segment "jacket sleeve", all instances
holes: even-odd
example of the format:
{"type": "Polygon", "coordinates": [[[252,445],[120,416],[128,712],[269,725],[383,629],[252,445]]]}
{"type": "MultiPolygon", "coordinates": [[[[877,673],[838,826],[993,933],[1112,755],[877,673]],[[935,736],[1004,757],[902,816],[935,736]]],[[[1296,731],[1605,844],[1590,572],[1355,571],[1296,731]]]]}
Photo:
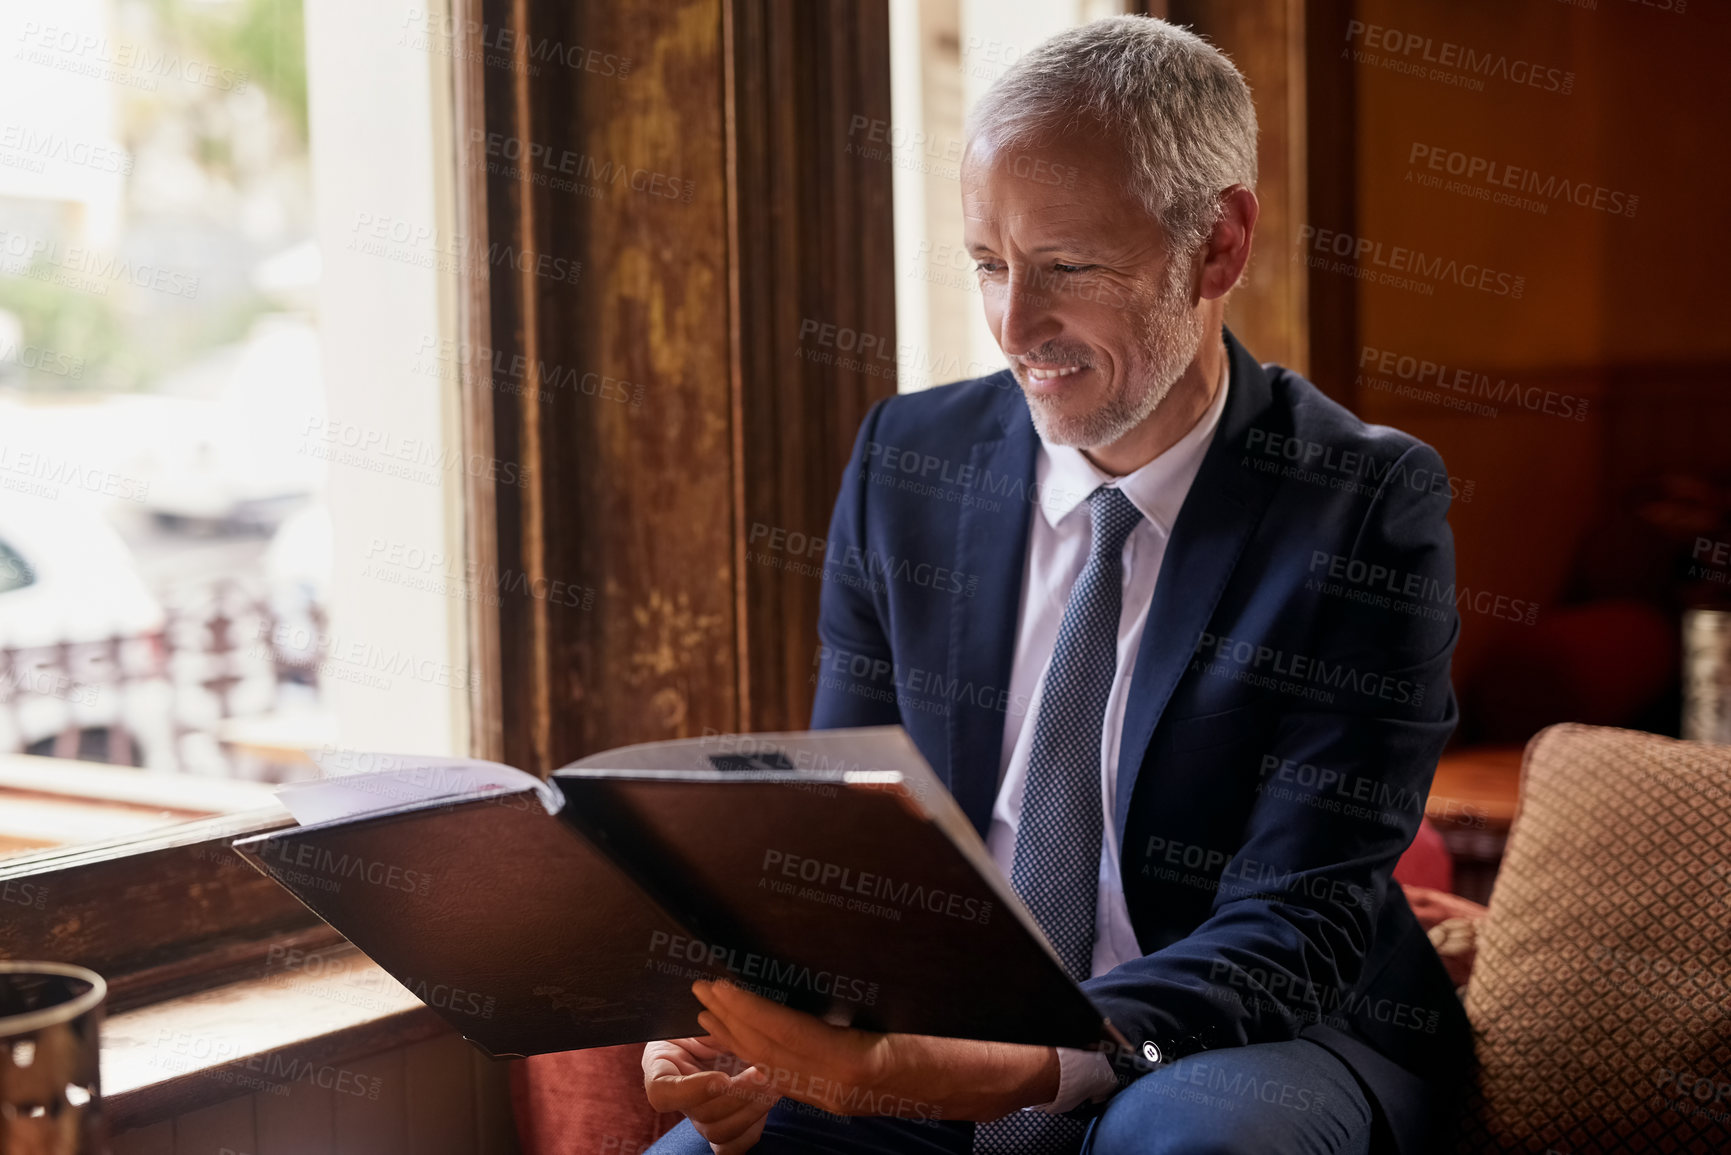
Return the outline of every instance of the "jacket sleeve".
{"type": "Polygon", "coordinates": [[[874,442],[886,401],[876,403],[863,421],[835,504],[825,549],[818,629],[819,641],[810,677],[816,686],[810,728],[820,729],[899,724],[902,719],[895,692],[894,662],[886,627],[887,604],[881,586],[866,567],[870,447],[874,442]]]}
{"type": "MultiPolygon", "coordinates": [[[[1187,937],[1082,984],[1132,1045],[1119,1076],[1157,1054],[1161,1062],[1200,1049],[1293,1038],[1308,1023],[1338,1019],[1350,1009],[1396,862],[1417,832],[1436,761],[1457,720],[1448,667],[1460,628],[1451,593],[1425,602],[1432,610],[1418,615],[1343,597],[1318,598],[1303,661],[1323,663],[1332,695],[1282,693],[1271,699],[1280,714],[1268,750],[1258,752],[1263,775],[1243,837],[1226,862],[1207,918],[1187,937]],[[1270,768],[1308,767],[1304,773],[1270,773],[1270,768]]],[[[1350,560],[1381,567],[1429,590],[1453,590],[1454,563],[1447,490],[1411,480],[1447,477],[1436,451],[1417,443],[1399,457],[1368,506],[1351,547],[1350,560]]],[[[1192,672],[1210,659],[1199,650],[1192,672]]]]}

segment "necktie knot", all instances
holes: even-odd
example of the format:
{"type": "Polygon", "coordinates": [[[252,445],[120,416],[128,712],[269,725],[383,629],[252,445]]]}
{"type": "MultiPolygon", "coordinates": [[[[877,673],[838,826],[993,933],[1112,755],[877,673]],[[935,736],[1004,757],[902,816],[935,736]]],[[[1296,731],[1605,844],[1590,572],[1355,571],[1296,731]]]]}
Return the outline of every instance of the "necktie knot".
{"type": "Polygon", "coordinates": [[[1142,519],[1142,514],[1122,491],[1114,486],[1100,486],[1089,497],[1093,536],[1092,555],[1098,558],[1103,552],[1114,558],[1120,554],[1129,535],[1142,519]]]}

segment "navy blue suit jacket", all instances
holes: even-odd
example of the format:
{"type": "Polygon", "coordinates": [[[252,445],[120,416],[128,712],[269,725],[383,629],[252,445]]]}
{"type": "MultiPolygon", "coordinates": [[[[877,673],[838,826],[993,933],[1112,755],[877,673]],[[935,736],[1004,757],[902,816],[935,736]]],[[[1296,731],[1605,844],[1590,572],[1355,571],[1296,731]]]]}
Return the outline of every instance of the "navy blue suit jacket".
{"type": "MultiPolygon", "coordinates": [[[[1432,448],[1392,428],[1366,425],[1290,370],[1258,364],[1228,332],[1230,388],[1223,416],[1171,534],[1129,687],[1113,810],[1125,900],[1143,956],[1082,986],[1136,1048],[1151,1040],[1166,1054],[1307,1036],[1341,1056],[1371,1091],[1382,1127],[1404,1152],[1422,1149],[1440,1105],[1434,1087],[1458,1080],[1470,1045],[1466,1020],[1446,974],[1390,873],[1417,830],[1438,755],[1457,720],[1448,667],[1458,634],[1452,536],[1444,519],[1454,483],[1432,448]]],[[[825,553],[814,728],[901,723],[984,837],[997,791],[1005,711],[1025,709],[1008,691],[1035,490],[1036,437],[1021,389],[1008,372],[881,401],[864,420],[836,505],[825,553]]]]}

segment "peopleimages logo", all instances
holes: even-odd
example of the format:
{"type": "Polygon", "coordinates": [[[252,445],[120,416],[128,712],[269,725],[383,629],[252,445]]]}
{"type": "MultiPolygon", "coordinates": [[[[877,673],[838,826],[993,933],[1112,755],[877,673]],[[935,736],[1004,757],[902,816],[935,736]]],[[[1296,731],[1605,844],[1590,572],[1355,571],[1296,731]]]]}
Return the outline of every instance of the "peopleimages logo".
{"type": "Polygon", "coordinates": [[[851,544],[835,552],[826,538],[754,522],[748,534],[747,560],[875,591],[885,581],[895,581],[939,592],[972,597],[978,588],[979,578],[928,561],[889,554],[851,544]],[[806,565],[801,558],[818,558],[816,564],[806,565]]]}
{"type": "Polygon", "coordinates": [[[139,288],[194,300],[199,292],[199,278],[171,268],[122,258],[116,254],[78,245],[64,245],[52,238],[0,230],[0,272],[46,281],[104,297],[112,285],[123,282],[139,288]]]}
{"type": "Polygon", "coordinates": [[[497,175],[527,175],[533,182],[563,191],[577,191],[586,187],[625,187],[648,196],[689,204],[693,198],[696,182],[651,169],[629,166],[569,149],[555,150],[546,144],[477,128],[470,132],[470,142],[492,159],[486,167],[497,175]],[[503,161],[514,167],[499,166],[496,161],[503,161]]]}
{"type": "Polygon", "coordinates": [[[49,162],[101,172],[122,175],[131,174],[134,158],[124,150],[108,144],[71,137],[55,132],[40,132],[24,124],[13,122],[0,125],[0,152],[13,154],[26,164],[14,165],[0,157],[0,163],[41,173],[49,162]]]}
{"type": "Polygon", "coordinates": [[[405,868],[397,864],[368,859],[305,842],[276,841],[264,845],[259,852],[260,857],[277,863],[286,873],[309,872],[334,885],[320,887],[334,892],[340,890],[341,880],[355,880],[388,889],[425,897],[429,895],[432,876],[425,872],[405,868]]]}
{"type": "Polygon", "coordinates": [[[946,714],[952,704],[1023,716],[1030,704],[1028,695],[934,671],[905,665],[873,655],[819,643],[812,662],[819,672],[807,679],[810,683],[876,700],[896,703],[904,708],[946,714]]]}
{"type": "Polygon", "coordinates": [[[983,925],[989,921],[993,903],[942,889],[890,878],[884,875],[777,849],[766,849],[761,866],[768,889],[781,893],[792,893],[776,890],[776,879],[808,883],[821,890],[832,888],[850,895],[879,900],[903,908],[916,908],[983,925]]]}
{"type": "Polygon", "coordinates": [[[1279,475],[1370,496],[1387,487],[1399,487],[1467,502],[1472,499],[1476,483],[1424,468],[1409,468],[1402,459],[1384,461],[1362,451],[1340,450],[1329,444],[1253,427],[1247,436],[1242,464],[1274,472],[1282,461],[1290,463],[1279,475]]]}
{"type": "MultiPolygon", "coordinates": [[[[1535,170],[1415,141],[1409,152],[1409,164],[1422,166],[1433,173],[1445,173],[1471,184],[1483,185],[1489,199],[1495,199],[1503,189],[1539,198],[1539,212],[1548,211],[1548,202],[1562,202],[1614,215],[1635,217],[1640,197],[1581,181],[1574,181],[1554,175],[1542,175],[1535,170]]],[[[1497,201],[1520,207],[1528,206],[1510,201],[1497,201]]]]}
{"type": "Polygon", "coordinates": [[[443,983],[429,983],[427,979],[405,976],[400,982],[427,1005],[469,1017],[489,1019],[493,1017],[496,1004],[496,997],[443,983]]]}
{"type": "Polygon", "coordinates": [[[45,497],[57,498],[62,487],[133,502],[143,502],[148,494],[148,482],[126,477],[104,469],[94,469],[70,459],[57,458],[38,450],[19,450],[10,445],[0,444],[0,486],[45,497]],[[44,484],[37,486],[19,486],[8,484],[14,477],[44,484]]]}
{"type": "Polygon", "coordinates": [[[1264,787],[1270,781],[1299,786],[1307,794],[1331,794],[1344,801],[1368,803],[1383,810],[1424,813],[1426,794],[1408,790],[1371,775],[1354,774],[1305,762],[1301,763],[1272,754],[1263,754],[1260,769],[1264,787]]]}
{"type": "Polygon", "coordinates": [[[1308,266],[1426,295],[1433,295],[1436,284],[1445,283],[1519,301],[1524,294],[1525,276],[1494,269],[1485,265],[1427,254],[1417,249],[1305,224],[1298,230],[1296,259],[1302,259],[1308,266]]]}
{"type": "Polygon", "coordinates": [[[1717,584],[1731,584],[1731,542],[1719,541],[1706,537],[1697,537],[1691,551],[1691,563],[1685,576],[1691,579],[1705,581],[1717,584]]]}
{"type": "Polygon", "coordinates": [[[1438,621],[1447,620],[1443,608],[1452,605],[1457,613],[1471,612],[1501,620],[1531,625],[1537,621],[1538,603],[1449,582],[1445,584],[1430,574],[1398,569],[1327,551],[1313,551],[1304,589],[1438,621]]]}
{"type": "Polygon", "coordinates": [[[1501,378],[1492,379],[1488,374],[1368,345],[1362,347],[1356,383],[1422,399],[1440,397],[1447,406],[1496,417],[1496,405],[1510,404],[1527,411],[1583,422],[1589,409],[1589,399],[1501,378]],[[1411,388],[1390,379],[1412,383],[1411,388]],[[1388,375],[1379,380],[1377,373],[1388,375]]]}
{"type": "Polygon", "coordinates": [[[655,930],[649,944],[650,964],[657,955],[674,962],[689,962],[710,971],[718,969],[759,982],[781,994],[798,987],[817,994],[869,1006],[875,1005],[879,991],[878,984],[843,974],[777,959],[755,952],[655,930]]]}
{"type": "Polygon", "coordinates": [[[607,51],[528,34],[507,26],[496,26],[472,20],[462,20],[449,13],[434,14],[422,8],[409,7],[397,43],[419,50],[439,52],[457,59],[480,58],[486,65],[509,68],[534,77],[540,74],[542,65],[548,64],[607,77],[626,77],[632,69],[632,60],[607,51]]]}
{"type": "Polygon", "coordinates": [[[1193,670],[1326,703],[1334,701],[1333,690],[1345,690],[1362,697],[1418,707],[1423,705],[1426,687],[1424,683],[1251,642],[1205,632],[1200,635],[1192,660],[1193,670]]]}
{"type": "Polygon", "coordinates": [[[45,25],[26,19],[18,38],[26,45],[16,56],[37,64],[147,90],[156,90],[158,78],[177,79],[191,85],[236,93],[246,92],[250,78],[245,71],[221,67],[173,51],[135,42],[119,41],[79,28],[45,25]]]}
{"type": "Polygon", "coordinates": [[[20,345],[16,342],[0,343],[0,362],[15,364],[27,369],[52,375],[78,379],[82,377],[86,362],[83,357],[32,344],[20,345]]]}
{"type": "Polygon", "coordinates": [[[1480,92],[1489,78],[1563,95],[1572,94],[1575,73],[1467,45],[1415,33],[1410,33],[1354,19],[1347,22],[1345,40],[1360,42],[1364,51],[1341,50],[1346,58],[1421,78],[1443,82],[1480,92]]]}
{"type": "Polygon", "coordinates": [[[1010,498],[1031,503],[1046,501],[1058,504],[1081,499],[1074,491],[1043,487],[1034,478],[1016,474],[995,472],[990,469],[883,442],[869,442],[862,469],[872,484],[892,486],[920,496],[929,496],[966,505],[975,505],[995,511],[1002,507],[994,498],[1010,498]]]}
{"type": "Polygon", "coordinates": [[[1313,1015],[1320,1013],[1338,1024],[1348,1016],[1368,1017],[1382,1024],[1434,1034],[1440,1022],[1440,1012],[1430,1008],[1385,998],[1373,999],[1361,991],[1344,989],[1337,985],[1321,983],[1279,970],[1238,966],[1220,959],[1211,965],[1211,981],[1267,995],[1289,1003],[1295,1002],[1313,1015]]]}

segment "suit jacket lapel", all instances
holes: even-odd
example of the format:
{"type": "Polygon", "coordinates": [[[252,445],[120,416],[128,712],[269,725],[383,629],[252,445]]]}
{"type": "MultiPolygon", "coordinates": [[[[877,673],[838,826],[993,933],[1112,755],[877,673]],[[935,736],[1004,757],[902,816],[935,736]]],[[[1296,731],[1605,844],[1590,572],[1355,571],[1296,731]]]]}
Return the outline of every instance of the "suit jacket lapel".
{"type": "Polygon", "coordinates": [[[974,444],[969,461],[975,479],[959,512],[956,567],[959,572],[981,576],[975,597],[956,599],[949,640],[947,677],[954,688],[948,707],[950,790],[984,839],[998,788],[999,761],[1005,723],[1004,703],[1008,695],[1033,501],[1037,439],[1019,389],[1006,370],[1003,403],[998,407],[1003,437],[974,444]]]}
{"type": "Polygon", "coordinates": [[[1271,403],[1271,389],[1263,369],[1227,330],[1230,381],[1226,406],[1211,443],[1172,530],[1138,650],[1121,733],[1113,815],[1122,847],[1129,801],[1158,720],[1190,660],[1239,557],[1274,489],[1270,476],[1241,466],[1247,430],[1271,403]]]}

